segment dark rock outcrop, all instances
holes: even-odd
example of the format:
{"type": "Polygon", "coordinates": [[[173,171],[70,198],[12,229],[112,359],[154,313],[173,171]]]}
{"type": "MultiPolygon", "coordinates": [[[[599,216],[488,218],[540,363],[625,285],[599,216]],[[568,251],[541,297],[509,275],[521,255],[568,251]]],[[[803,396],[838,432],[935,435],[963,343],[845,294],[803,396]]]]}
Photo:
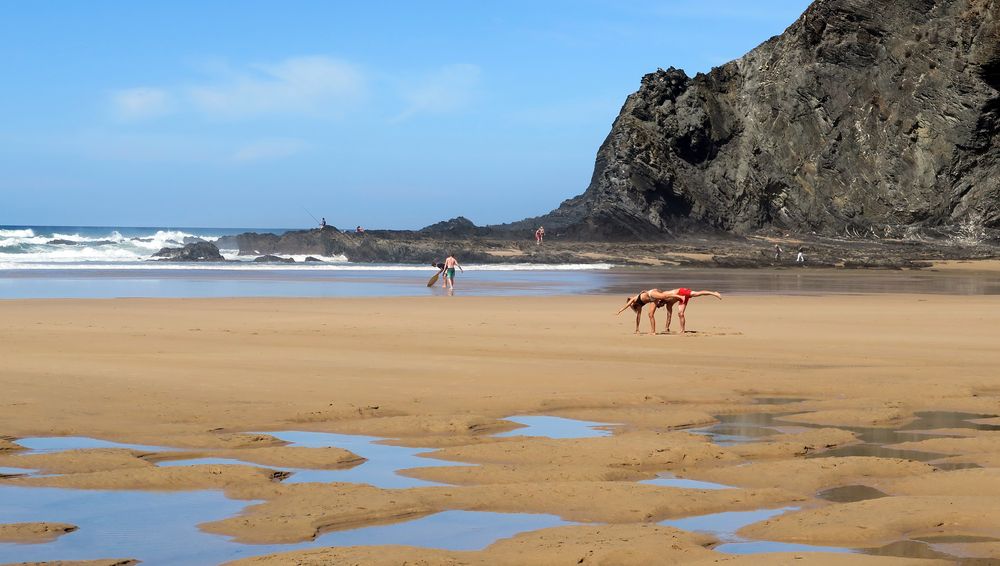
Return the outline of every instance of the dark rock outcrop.
{"type": "Polygon", "coordinates": [[[295,260],[292,258],[286,258],[275,255],[268,254],[258,257],[253,260],[254,263],[295,263],[295,260]]]}
{"type": "Polygon", "coordinates": [[[598,154],[591,183],[584,194],[567,201],[550,214],[505,226],[510,231],[544,224],[548,232],[586,239],[642,239],[700,230],[745,234],[771,228],[798,233],[900,235],[904,227],[948,227],[971,221],[1000,228],[1000,0],[818,0],[784,32],[739,59],[692,78],[673,68],[645,75],[639,91],[629,96],[598,154]]]}
{"type": "Polygon", "coordinates": [[[450,236],[467,237],[476,235],[478,229],[473,222],[462,216],[430,225],[420,230],[420,233],[437,236],[450,236]]]}
{"type": "Polygon", "coordinates": [[[162,261],[213,261],[217,262],[226,261],[217,248],[214,243],[204,241],[188,244],[181,248],[175,248],[165,247],[152,256],[162,261]]]}

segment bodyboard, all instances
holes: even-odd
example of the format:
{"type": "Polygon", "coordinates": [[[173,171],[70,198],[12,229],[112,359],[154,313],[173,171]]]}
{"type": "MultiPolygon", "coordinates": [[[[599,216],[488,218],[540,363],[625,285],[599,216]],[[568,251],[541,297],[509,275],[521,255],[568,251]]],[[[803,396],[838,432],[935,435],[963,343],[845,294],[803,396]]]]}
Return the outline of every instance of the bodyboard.
{"type": "Polygon", "coordinates": [[[440,273],[441,272],[437,273],[431,277],[427,284],[427,288],[433,286],[439,279],[440,273]]]}

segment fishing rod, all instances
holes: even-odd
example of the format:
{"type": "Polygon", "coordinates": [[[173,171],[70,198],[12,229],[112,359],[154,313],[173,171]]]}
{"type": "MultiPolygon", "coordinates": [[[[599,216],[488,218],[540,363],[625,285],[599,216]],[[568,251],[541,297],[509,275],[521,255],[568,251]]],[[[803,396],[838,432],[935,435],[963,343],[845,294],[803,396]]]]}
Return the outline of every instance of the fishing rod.
{"type": "Polygon", "coordinates": [[[302,209],[314,220],[317,225],[321,225],[321,222],[313,215],[312,215],[310,211],[303,206],[302,209]]]}

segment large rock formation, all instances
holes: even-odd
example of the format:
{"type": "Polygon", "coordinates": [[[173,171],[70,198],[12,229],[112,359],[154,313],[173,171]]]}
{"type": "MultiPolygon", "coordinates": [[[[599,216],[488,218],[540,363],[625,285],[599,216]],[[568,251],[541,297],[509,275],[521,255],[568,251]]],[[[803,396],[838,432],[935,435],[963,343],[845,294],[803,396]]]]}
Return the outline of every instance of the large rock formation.
{"type": "Polygon", "coordinates": [[[181,248],[164,247],[152,256],[161,261],[204,261],[221,262],[226,261],[214,243],[204,241],[187,244],[181,248]]]}
{"type": "Polygon", "coordinates": [[[638,92],[629,96],[599,152],[591,184],[583,195],[567,201],[551,214],[506,226],[522,230],[540,224],[563,235],[599,239],[643,238],[699,229],[719,230],[740,234],[770,227],[796,232],[893,234],[908,226],[942,226],[977,219],[987,226],[1000,226],[1000,0],[818,0],[786,31],[739,59],[692,78],[673,68],[646,75],[638,92]]]}

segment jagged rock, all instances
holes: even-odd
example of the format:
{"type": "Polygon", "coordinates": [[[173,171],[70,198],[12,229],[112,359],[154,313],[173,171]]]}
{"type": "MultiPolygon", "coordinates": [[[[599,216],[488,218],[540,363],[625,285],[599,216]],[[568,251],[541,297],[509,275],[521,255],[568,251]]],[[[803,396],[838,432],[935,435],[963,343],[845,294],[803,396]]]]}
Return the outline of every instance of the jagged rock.
{"type": "Polygon", "coordinates": [[[639,239],[707,229],[743,234],[774,225],[790,232],[864,236],[900,226],[956,225],[973,215],[988,227],[1000,227],[1000,7],[994,0],[817,0],[785,31],[739,59],[692,78],[674,68],[645,75],[639,91],[629,96],[598,154],[591,183],[584,194],[567,201],[550,214],[503,227],[513,231],[544,224],[549,232],[589,239],[639,239]]]}
{"type": "Polygon", "coordinates": [[[315,262],[324,263],[324,260],[311,256],[309,256],[304,259],[304,262],[315,262]]]}
{"type": "Polygon", "coordinates": [[[295,263],[295,260],[292,258],[284,258],[279,256],[268,254],[255,258],[252,262],[259,263],[295,263]]]}
{"type": "Polygon", "coordinates": [[[473,222],[462,216],[430,225],[420,230],[421,233],[442,236],[442,235],[468,237],[477,234],[477,228],[473,222]]]}
{"type": "Polygon", "coordinates": [[[164,261],[226,261],[217,248],[212,242],[199,242],[188,244],[181,248],[175,248],[165,247],[152,256],[164,261]]]}

